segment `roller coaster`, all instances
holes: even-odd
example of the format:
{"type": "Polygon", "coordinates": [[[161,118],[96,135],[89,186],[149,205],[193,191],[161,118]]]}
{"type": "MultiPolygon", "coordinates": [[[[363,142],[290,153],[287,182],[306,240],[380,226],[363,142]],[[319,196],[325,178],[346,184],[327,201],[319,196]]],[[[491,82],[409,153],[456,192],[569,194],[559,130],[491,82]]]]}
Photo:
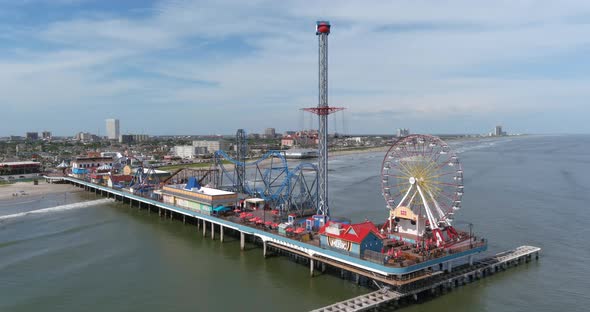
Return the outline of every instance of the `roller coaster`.
{"type": "Polygon", "coordinates": [[[157,175],[155,169],[151,166],[145,167],[143,161],[133,156],[130,155],[126,155],[114,160],[113,165],[113,170],[116,170],[117,172],[121,172],[125,166],[129,165],[130,166],[134,160],[138,163],[138,167],[135,168],[135,172],[133,173],[133,177],[129,184],[129,188],[135,193],[144,194],[142,193],[147,193],[158,187],[160,183],[160,180],[157,175]]]}
{"type": "Polygon", "coordinates": [[[219,176],[216,187],[222,189],[243,193],[247,195],[264,199],[266,203],[279,209],[281,215],[294,213],[300,216],[316,214],[317,210],[318,192],[318,170],[316,165],[309,163],[301,163],[293,169],[289,169],[284,153],[280,151],[270,151],[264,154],[260,159],[250,162],[237,160],[229,156],[226,152],[219,150],[214,153],[214,168],[219,170],[219,176]],[[239,176],[240,172],[245,172],[245,179],[241,182],[239,176]],[[224,164],[224,159],[226,164],[229,163],[231,168],[227,168],[224,164]]]}

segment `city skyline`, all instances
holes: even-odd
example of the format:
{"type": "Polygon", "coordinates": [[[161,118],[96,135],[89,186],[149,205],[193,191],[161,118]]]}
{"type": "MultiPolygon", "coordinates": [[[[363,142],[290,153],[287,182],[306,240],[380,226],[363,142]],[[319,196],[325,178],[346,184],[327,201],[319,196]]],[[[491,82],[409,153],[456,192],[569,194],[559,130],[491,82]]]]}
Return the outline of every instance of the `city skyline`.
{"type": "Polygon", "coordinates": [[[271,126],[279,132],[301,128],[300,108],[317,105],[317,40],[314,29],[316,19],[331,20],[329,105],[346,107],[347,133],[395,134],[396,128],[409,128],[415,133],[485,133],[499,123],[512,133],[590,133],[590,126],[584,121],[590,110],[584,102],[590,93],[586,86],[589,73],[585,60],[585,51],[590,41],[585,35],[590,27],[585,18],[590,12],[590,4],[578,1],[481,3],[451,1],[438,8],[437,2],[321,2],[311,6],[296,1],[247,3],[239,2],[158,1],[132,2],[104,1],[38,1],[21,2],[0,1],[0,28],[2,35],[0,100],[3,104],[3,122],[0,126],[0,136],[23,135],[27,132],[49,130],[56,136],[70,136],[80,131],[103,133],[105,119],[113,117],[125,120],[125,133],[143,133],[153,135],[182,134],[232,134],[240,127],[259,134],[271,126]]]}

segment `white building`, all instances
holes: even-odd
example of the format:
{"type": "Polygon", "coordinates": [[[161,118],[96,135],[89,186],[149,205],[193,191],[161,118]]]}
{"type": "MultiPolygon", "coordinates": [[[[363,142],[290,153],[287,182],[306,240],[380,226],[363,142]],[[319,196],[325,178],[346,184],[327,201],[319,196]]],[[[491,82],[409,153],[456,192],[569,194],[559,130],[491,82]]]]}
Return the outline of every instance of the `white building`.
{"type": "Polygon", "coordinates": [[[181,158],[193,158],[198,155],[203,155],[207,153],[207,149],[204,147],[197,147],[190,145],[183,145],[179,146],[174,146],[174,155],[181,158]]]}
{"type": "Polygon", "coordinates": [[[117,119],[106,119],[106,130],[108,139],[113,140],[118,140],[120,135],[119,124],[119,120],[117,119]]]}
{"type": "Polygon", "coordinates": [[[197,140],[193,141],[193,146],[196,147],[202,147],[206,148],[206,153],[214,153],[214,152],[219,150],[228,151],[230,147],[230,143],[222,140],[211,141],[207,140],[197,140]]]}

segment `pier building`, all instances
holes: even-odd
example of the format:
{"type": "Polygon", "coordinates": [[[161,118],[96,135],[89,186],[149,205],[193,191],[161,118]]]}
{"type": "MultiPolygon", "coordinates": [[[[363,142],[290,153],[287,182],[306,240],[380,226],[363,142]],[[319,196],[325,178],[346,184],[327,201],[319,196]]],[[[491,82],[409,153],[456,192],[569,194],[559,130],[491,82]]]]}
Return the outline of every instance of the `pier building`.
{"type": "Polygon", "coordinates": [[[348,224],[330,221],[317,232],[320,236],[320,247],[355,256],[360,258],[364,254],[366,250],[371,250],[375,252],[382,252],[384,236],[380,234],[378,229],[372,222],[368,221],[356,224],[348,224]]]}
{"type": "Polygon", "coordinates": [[[205,187],[201,187],[189,181],[187,184],[167,185],[162,188],[161,193],[163,202],[175,205],[197,212],[207,215],[213,214],[214,209],[221,206],[224,207],[233,207],[236,203],[238,198],[236,193],[205,187]]]}

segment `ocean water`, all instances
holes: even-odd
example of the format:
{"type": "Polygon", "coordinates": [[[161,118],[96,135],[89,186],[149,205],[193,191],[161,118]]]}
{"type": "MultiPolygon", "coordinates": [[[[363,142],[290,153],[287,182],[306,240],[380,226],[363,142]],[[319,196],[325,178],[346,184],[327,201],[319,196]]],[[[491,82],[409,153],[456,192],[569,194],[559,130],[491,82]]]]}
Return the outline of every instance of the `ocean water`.
{"type": "MultiPolygon", "coordinates": [[[[0,311],[305,311],[370,291],[329,274],[309,278],[307,267],[280,257],[263,258],[261,249],[252,247],[240,252],[238,239],[229,238],[223,244],[202,235],[195,226],[158,218],[156,214],[98,198],[92,194],[76,193],[67,195],[60,194],[0,202],[0,311]]],[[[452,142],[452,146],[458,152],[465,171],[463,209],[456,214],[456,223],[471,222],[477,234],[489,239],[490,254],[527,244],[543,248],[541,261],[529,263],[460,288],[440,297],[404,308],[408,311],[586,311],[590,305],[590,270],[587,265],[590,254],[589,232],[586,217],[590,200],[590,136],[530,136],[452,142]]],[[[330,162],[331,213],[358,221],[366,219],[383,221],[387,213],[381,196],[379,172],[384,152],[333,157],[330,162]]]]}

